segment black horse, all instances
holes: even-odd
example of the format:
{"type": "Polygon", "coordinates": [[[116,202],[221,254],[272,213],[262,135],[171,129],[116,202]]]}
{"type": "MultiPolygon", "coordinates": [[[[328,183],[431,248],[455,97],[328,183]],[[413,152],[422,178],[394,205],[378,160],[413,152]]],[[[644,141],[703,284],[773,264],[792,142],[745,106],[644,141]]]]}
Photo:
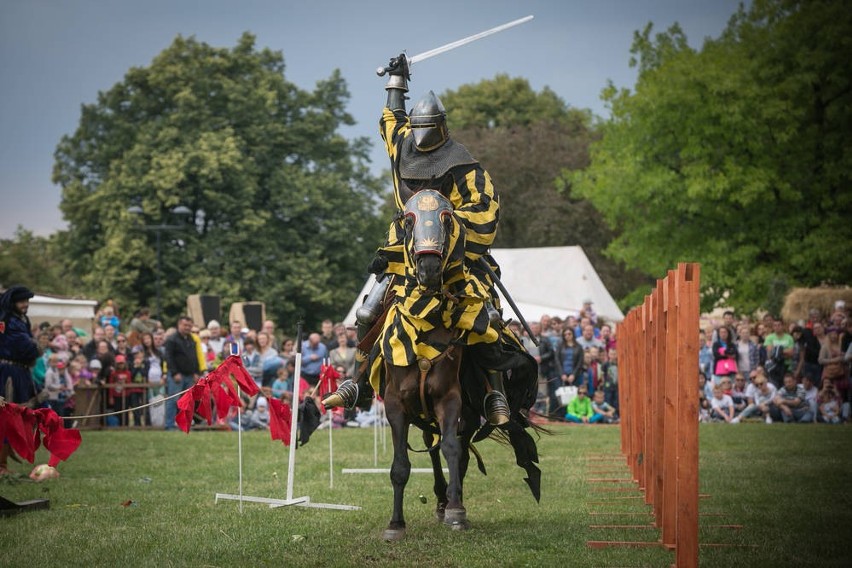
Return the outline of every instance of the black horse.
{"type": "Polygon", "coordinates": [[[471,443],[492,435],[507,439],[514,448],[517,462],[528,474],[526,480],[536,500],[540,499],[540,474],[536,444],[525,428],[530,425],[525,414],[534,401],[537,384],[536,364],[514,338],[503,335],[500,341],[489,348],[464,345],[458,329],[446,324],[463,299],[457,295],[463,280],[453,277],[464,262],[464,229],[454,216],[452,206],[438,191],[424,190],[413,195],[406,204],[402,217],[409,279],[406,296],[388,318],[380,347],[384,359],[383,396],[392,433],[394,454],[390,477],[394,488],[393,515],[384,533],[385,540],[398,540],[404,537],[403,498],[411,467],[408,452],[409,427],[413,424],[422,429],[433,467],[437,518],[455,529],[466,529],[468,524],[463,498],[463,483],[473,450],[480,470],[485,473],[485,467],[471,443]],[[505,381],[512,417],[509,423],[496,430],[483,421],[484,412],[482,403],[487,387],[486,368],[505,371],[505,381]],[[449,472],[449,481],[444,477],[439,449],[444,456],[449,472]],[[404,363],[400,364],[400,351],[405,351],[404,363]]]}

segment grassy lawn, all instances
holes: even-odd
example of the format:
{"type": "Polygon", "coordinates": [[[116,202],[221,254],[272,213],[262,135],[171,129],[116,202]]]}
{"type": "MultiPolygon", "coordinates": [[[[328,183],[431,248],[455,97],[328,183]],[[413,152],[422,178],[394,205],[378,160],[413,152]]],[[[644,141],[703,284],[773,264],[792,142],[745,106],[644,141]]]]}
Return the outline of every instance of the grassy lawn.
{"type": "MultiPolygon", "coordinates": [[[[246,503],[242,515],[235,500],[214,504],[214,493],[237,493],[237,435],[224,432],[83,432],[83,444],[69,462],[61,465],[62,478],[37,485],[27,480],[0,482],[0,495],[15,501],[48,497],[52,508],[0,519],[0,566],[360,566],[668,566],[674,554],[656,548],[591,550],[586,540],[655,540],[659,534],[653,530],[588,528],[595,523],[638,524],[640,516],[589,516],[589,511],[638,512],[648,509],[634,500],[595,506],[602,497],[590,493],[588,455],[618,450],[618,427],[559,426],[539,441],[543,479],[542,502],[536,505],[508,448],[489,441],[478,444],[488,469],[487,477],[472,469],[465,489],[470,531],[452,531],[434,521],[431,475],[413,473],[406,492],[407,537],[400,543],[384,543],[380,536],[391,514],[392,490],[386,474],[342,474],[341,468],[373,468],[373,430],[336,430],[334,489],[329,488],[327,432],[317,432],[310,443],[298,451],[294,496],[308,495],[315,502],[361,505],[361,511],[337,511],[290,506],[271,510],[262,504],[246,503]]],[[[851,566],[852,560],[848,542],[852,518],[852,427],[750,424],[701,426],[701,492],[711,496],[701,500],[701,512],[724,513],[724,517],[702,517],[701,542],[746,545],[733,548],[701,548],[701,566],[851,566]],[[741,524],[743,529],[715,528],[711,524],[741,524]]],[[[245,495],[285,498],[288,450],[262,432],[249,432],[243,437],[245,495]]],[[[412,453],[413,467],[428,467],[426,456],[412,453]]],[[[390,447],[386,454],[379,448],[379,466],[390,466],[390,447]]],[[[12,463],[12,469],[28,474],[30,468],[12,463]]],[[[46,462],[45,450],[38,451],[37,463],[46,462]]],[[[419,436],[412,434],[412,447],[420,448],[419,436]]]]}

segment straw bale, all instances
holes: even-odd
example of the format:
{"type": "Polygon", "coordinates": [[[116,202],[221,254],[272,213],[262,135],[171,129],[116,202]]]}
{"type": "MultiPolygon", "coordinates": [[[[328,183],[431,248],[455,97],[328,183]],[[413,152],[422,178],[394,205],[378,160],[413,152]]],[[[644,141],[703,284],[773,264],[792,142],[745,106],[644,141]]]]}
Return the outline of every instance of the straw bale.
{"type": "Polygon", "coordinates": [[[817,288],[794,288],[787,295],[781,314],[784,321],[793,322],[807,319],[809,310],[813,308],[819,309],[824,317],[830,316],[834,311],[835,301],[844,300],[847,308],[852,307],[852,287],[819,287],[817,288]]]}

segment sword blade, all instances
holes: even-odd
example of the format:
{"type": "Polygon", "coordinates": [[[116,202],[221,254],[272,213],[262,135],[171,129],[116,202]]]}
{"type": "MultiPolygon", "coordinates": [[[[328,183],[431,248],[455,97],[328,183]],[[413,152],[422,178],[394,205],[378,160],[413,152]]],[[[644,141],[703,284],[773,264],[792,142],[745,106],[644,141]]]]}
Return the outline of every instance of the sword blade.
{"type": "Polygon", "coordinates": [[[416,63],[470,43],[499,32],[524,23],[533,19],[533,14],[525,17],[515,20],[455,41],[408,58],[409,65],[416,63]]]}

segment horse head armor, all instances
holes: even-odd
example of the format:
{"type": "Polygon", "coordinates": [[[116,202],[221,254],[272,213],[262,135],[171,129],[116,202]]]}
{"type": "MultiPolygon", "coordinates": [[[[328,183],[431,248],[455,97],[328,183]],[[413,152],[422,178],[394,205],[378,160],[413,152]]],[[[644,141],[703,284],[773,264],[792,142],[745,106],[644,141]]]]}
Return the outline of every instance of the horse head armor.
{"type": "Polygon", "coordinates": [[[422,285],[433,289],[440,286],[440,280],[448,250],[454,220],[452,204],[439,192],[434,190],[421,190],[413,195],[406,203],[403,212],[403,219],[407,251],[414,266],[418,282],[422,285]]]}

